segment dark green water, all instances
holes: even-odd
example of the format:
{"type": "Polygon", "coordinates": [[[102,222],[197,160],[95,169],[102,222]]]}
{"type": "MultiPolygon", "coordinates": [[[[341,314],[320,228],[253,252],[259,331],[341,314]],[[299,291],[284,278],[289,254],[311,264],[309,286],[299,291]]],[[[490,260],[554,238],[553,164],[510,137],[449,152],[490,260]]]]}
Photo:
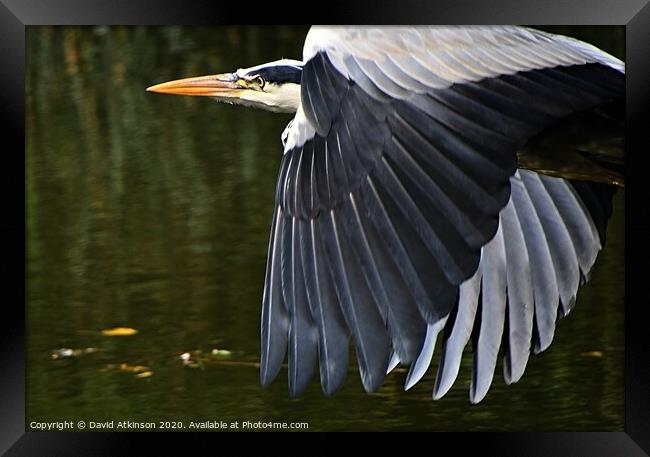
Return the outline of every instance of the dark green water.
{"type": "MultiPolygon", "coordinates": [[[[220,104],[204,98],[166,96],[144,92],[147,86],[175,78],[229,71],[284,57],[299,59],[306,28],[28,28],[27,79],[27,430],[31,421],[183,421],[186,429],[190,421],[305,421],[314,430],[624,430],[624,192],[618,192],[605,250],[600,255],[591,282],[580,290],[573,314],[559,323],[554,343],[546,353],[532,357],[522,381],[509,387],[503,383],[500,365],[488,397],[476,407],[467,401],[472,354],[468,351],[458,381],[447,396],[435,402],[430,399],[435,377],[435,367],[409,392],[402,391],[406,371],[394,371],[377,394],[364,393],[356,367],[351,365],[345,388],[331,399],[323,396],[316,378],[301,399],[288,399],[285,371],[268,390],[259,387],[259,315],[275,182],[281,155],[280,134],[291,117],[220,104]],[[104,336],[101,330],[125,326],[139,331],[133,336],[104,336]],[[191,356],[186,364],[179,357],[186,352],[191,356]],[[63,348],[77,351],[69,358],[63,348]]],[[[623,29],[590,27],[574,30],[563,26],[552,31],[576,34],[623,59],[623,29]]]]}

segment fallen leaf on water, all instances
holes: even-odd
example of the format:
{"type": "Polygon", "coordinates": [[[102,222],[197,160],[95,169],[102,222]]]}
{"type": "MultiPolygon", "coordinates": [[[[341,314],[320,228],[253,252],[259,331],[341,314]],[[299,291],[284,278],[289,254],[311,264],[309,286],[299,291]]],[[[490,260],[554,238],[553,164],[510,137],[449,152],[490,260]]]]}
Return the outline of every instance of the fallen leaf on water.
{"type": "Polygon", "coordinates": [[[204,368],[205,357],[201,355],[201,350],[198,350],[190,352],[185,352],[180,354],[179,358],[184,366],[191,368],[204,368]]]}
{"type": "Polygon", "coordinates": [[[89,348],[74,349],[70,348],[63,348],[57,349],[52,351],[50,355],[52,359],[58,359],[78,357],[84,355],[96,352],[99,350],[91,347],[89,348]]]}
{"type": "Polygon", "coordinates": [[[140,373],[145,372],[149,370],[149,367],[136,365],[130,365],[126,363],[122,363],[118,365],[118,369],[121,371],[129,372],[134,373],[140,373]]]}
{"type": "Polygon", "coordinates": [[[603,356],[603,352],[601,351],[587,351],[589,352],[584,352],[580,354],[581,356],[592,357],[602,358],[603,356]]]}
{"type": "Polygon", "coordinates": [[[214,348],[216,349],[212,349],[211,354],[218,357],[228,358],[232,356],[233,355],[232,351],[227,350],[223,349],[218,349],[214,348]]]}
{"type": "Polygon", "coordinates": [[[139,332],[136,329],[127,327],[115,327],[117,328],[105,329],[101,331],[102,335],[107,336],[128,336],[137,334],[139,332]]]}
{"type": "Polygon", "coordinates": [[[178,357],[184,362],[186,362],[190,360],[191,356],[192,355],[188,352],[184,352],[178,357]]]}
{"type": "Polygon", "coordinates": [[[149,377],[153,375],[153,372],[151,371],[144,371],[139,373],[138,373],[134,376],[137,378],[145,378],[149,377]]]}
{"type": "Polygon", "coordinates": [[[134,375],[135,378],[146,378],[151,376],[154,374],[150,367],[139,365],[131,365],[127,363],[121,363],[119,364],[108,364],[100,371],[109,371],[113,370],[118,371],[135,374],[134,375]]]}
{"type": "Polygon", "coordinates": [[[75,355],[75,350],[70,348],[63,348],[55,350],[51,354],[51,359],[67,358],[74,357],[75,355]]]}

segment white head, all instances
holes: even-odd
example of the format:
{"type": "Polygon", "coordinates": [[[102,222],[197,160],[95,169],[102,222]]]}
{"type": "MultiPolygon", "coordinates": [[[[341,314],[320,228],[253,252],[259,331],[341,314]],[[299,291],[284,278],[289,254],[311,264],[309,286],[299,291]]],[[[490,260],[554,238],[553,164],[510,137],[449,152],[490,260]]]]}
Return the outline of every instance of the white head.
{"type": "Polygon", "coordinates": [[[220,74],[188,78],[167,82],[149,87],[147,91],[179,95],[208,96],[218,101],[254,107],[276,112],[296,112],[300,103],[300,81],[302,70],[302,62],[295,60],[284,59],[244,69],[240,69],[233,73],[220,74]]]}

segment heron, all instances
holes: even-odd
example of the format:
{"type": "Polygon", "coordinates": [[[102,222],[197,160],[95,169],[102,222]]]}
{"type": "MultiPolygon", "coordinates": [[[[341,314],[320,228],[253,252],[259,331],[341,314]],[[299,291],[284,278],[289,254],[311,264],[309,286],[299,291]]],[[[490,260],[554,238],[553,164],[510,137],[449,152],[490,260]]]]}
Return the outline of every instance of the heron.
{"type": "Polygon", "coordinates": [[[623,150],[625,63],[595,47],[576,39],[519,26],[353,27],[313,27],[305,38],[302,60],[283,59],[228,73],[179,79],[148,87],[148,92],[209,97],[221,102],[296,114],[280,137],[284,148],[276,189],[262,302],[260,380],[264,387],[274,380],[288,357],[288,390],[292,398],[303,393],[318,367],[322,391],[330,397],[345,384],[352,344],[364,390],[376,392],[396,365],[409,367],[404,388],[408,390],[422,378],[432,363],[437,340],[440,349],[433,398],[441,399],[457,380],[463,352],[471,345],[473,358],[469,397],[473,405],[484,399],[494,379],[498,359],[502,358],[503,378],[508,385],[522,378],[530,355],[546,351],[553,339],[557,321],[572,311],[579,287],[587,281],[603,246],[615,188],[624,187],[623,150]]]}

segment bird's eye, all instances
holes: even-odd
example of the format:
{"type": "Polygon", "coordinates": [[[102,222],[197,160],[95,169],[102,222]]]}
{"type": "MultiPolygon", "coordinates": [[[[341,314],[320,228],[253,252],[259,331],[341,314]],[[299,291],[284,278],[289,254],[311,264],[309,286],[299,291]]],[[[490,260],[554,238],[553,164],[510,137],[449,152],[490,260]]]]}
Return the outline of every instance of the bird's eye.
{"type": "Polygon", "coordinates": [[[265,81],[263,77],[259,76],[257,76],[256,81],[257,84],[259,85],[260,89],[263,89],[265,84],[265,81]]]}

